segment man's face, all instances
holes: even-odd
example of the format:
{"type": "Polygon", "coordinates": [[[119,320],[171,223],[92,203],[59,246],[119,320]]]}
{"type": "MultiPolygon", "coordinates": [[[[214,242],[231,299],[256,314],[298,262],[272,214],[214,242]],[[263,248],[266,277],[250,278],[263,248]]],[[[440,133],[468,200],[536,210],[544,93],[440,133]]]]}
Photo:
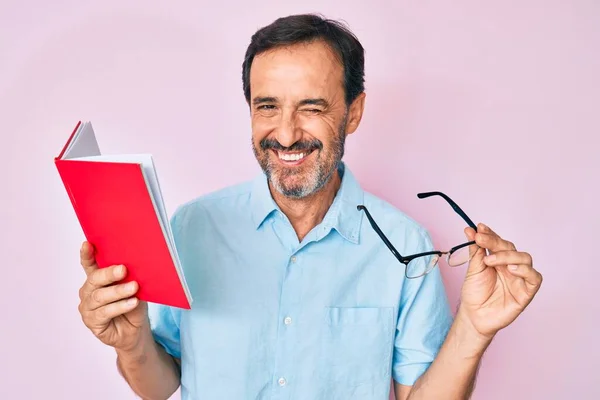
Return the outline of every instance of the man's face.
{"type": "Polygon", "coordinates": [[[301,44],[285,48],[278,48],[256,56],[251,67],[250,82],[253,150],[260,165],[275,189],[287,197],[302,198],[317,192],[331,177],[343,155],[348,113],[344,98],[343,67],[334,57],[332,52],[322,41],[308,44],[301,44]]]}

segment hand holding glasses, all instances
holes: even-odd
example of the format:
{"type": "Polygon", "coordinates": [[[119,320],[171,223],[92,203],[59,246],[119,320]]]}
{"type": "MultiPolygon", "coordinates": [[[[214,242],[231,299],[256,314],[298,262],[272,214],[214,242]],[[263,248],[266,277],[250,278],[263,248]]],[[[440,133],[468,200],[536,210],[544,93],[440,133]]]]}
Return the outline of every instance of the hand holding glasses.
{"type": "MultiPolygon", "coordinates": [[[[396,258],[400,262],[406,266],[405,271],[406,277],[410,279],[418,278],[427,274],[437,265],[439,260],[442,256],[446,255],[446,260],[449,266],[456,267],[469,262],[479,248],[475,241],[466,242],[453,247],[446,251],[437,250],[405,256],[401,255],[380,229],[367,209],[364,205],[358,205],[356,209],[364,211],[372,227],[396,258]]],[[[477,227],[472,221],[456,203],[446,195],[440,192],[427,192],[416,195],[421,199],[436,196],[440,196],[446,200],[450,205],[463,219],[470,227],[477,231],[477,227]]]]}

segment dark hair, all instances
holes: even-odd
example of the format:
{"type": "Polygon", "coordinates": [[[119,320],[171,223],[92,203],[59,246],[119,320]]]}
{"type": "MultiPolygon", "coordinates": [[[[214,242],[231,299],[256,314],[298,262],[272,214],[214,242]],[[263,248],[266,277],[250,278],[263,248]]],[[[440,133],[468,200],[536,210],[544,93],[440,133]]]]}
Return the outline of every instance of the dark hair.
{"type": "Polygon", "coordinates": [[[246,100],[250,103],[250,69],[255,56],[270,49],[302,43],[307,43],[322,39],[331,47],[344,69],[344,77],[345,101],[348,106],[364,89],[364,49],[354,34],[340,22],[328,19],[316,14],[301,14],[279,18],[269,25],[258,30],[252,37],[244,58],[242,69],[243,90],[246,100]]]}

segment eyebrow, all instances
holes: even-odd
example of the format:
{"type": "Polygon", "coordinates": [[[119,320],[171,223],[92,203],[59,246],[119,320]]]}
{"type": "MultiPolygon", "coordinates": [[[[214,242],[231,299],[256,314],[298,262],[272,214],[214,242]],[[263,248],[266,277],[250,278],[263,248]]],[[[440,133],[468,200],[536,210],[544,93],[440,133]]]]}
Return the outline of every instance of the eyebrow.
{"type": "MultiPolygon", "coordinates": [[[[308,98],[302,100],[297,104],[298,106],[311,105],[315,105],[319,106],[328,107],[329,103],[323,98],[308,98]]],[[[275,97],[255,97],[252,103],[255,105],[266,103],[278,103],[278,99],[275,97]]]]}
{"type": "Polygon", "coordinates": [[[256,105],[264,103],[276,103],[277,101],[278,100],[274,97],[257,97],[253,99],[253,104],[256,105]]]}
{"type": "Polygon", "coordinates": [[[309,99],[305,99],[299,102],[298,106],[309,105],[314,105],[326,107],[330,104],[324,99],[322,98],[311,98],[309,99]]]}

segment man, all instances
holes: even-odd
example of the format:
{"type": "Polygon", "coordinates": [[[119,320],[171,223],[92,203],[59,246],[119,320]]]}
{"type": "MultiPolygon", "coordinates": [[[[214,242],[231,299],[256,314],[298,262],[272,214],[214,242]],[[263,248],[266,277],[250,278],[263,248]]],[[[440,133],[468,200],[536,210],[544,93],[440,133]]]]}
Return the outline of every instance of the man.
{"type": "MultiPolygon", "coordinates": [[[[114,284],[126,275],[126,265],[97,269],[90,243],[83,243],[80,260],[88,276],[80,291],[80,310],[84,322],[102,342],[116,349],[118,369],[135,392],[144,399],[167,399],[181,385],[183,399],[388,399],[392,378],[397,399],[454,399],[470,397],[480,359],[496,333],[513,321],[527,306],[541,285],[541,276],[532,266],[532,258],[482,224],[464,229],[468,239],[477,243],[468,247],[471,256],[456,317],[450,313],[438,267],[410,280],[407,268],[390,252],[365,215],[378,221],[380,229],[401,254],[409,255],[433,250],[427,231],[395,208],[361,189],[343,160],[345,138],[358,129],[365,103],[363,48],[355,37],[341,25],[310,14],[282,18],[253,34],[243,65],[243,88],[251,113],[253,150],[264,173],[256,179],[200,197],[177,208],[171,222],[177,248],[195,301],[191,311],[140,302],[135,297],[136,283],[114,284]]],[[[430,256],[418,258],[417,266],[425,269],[434,266],[430,256]]]]}

